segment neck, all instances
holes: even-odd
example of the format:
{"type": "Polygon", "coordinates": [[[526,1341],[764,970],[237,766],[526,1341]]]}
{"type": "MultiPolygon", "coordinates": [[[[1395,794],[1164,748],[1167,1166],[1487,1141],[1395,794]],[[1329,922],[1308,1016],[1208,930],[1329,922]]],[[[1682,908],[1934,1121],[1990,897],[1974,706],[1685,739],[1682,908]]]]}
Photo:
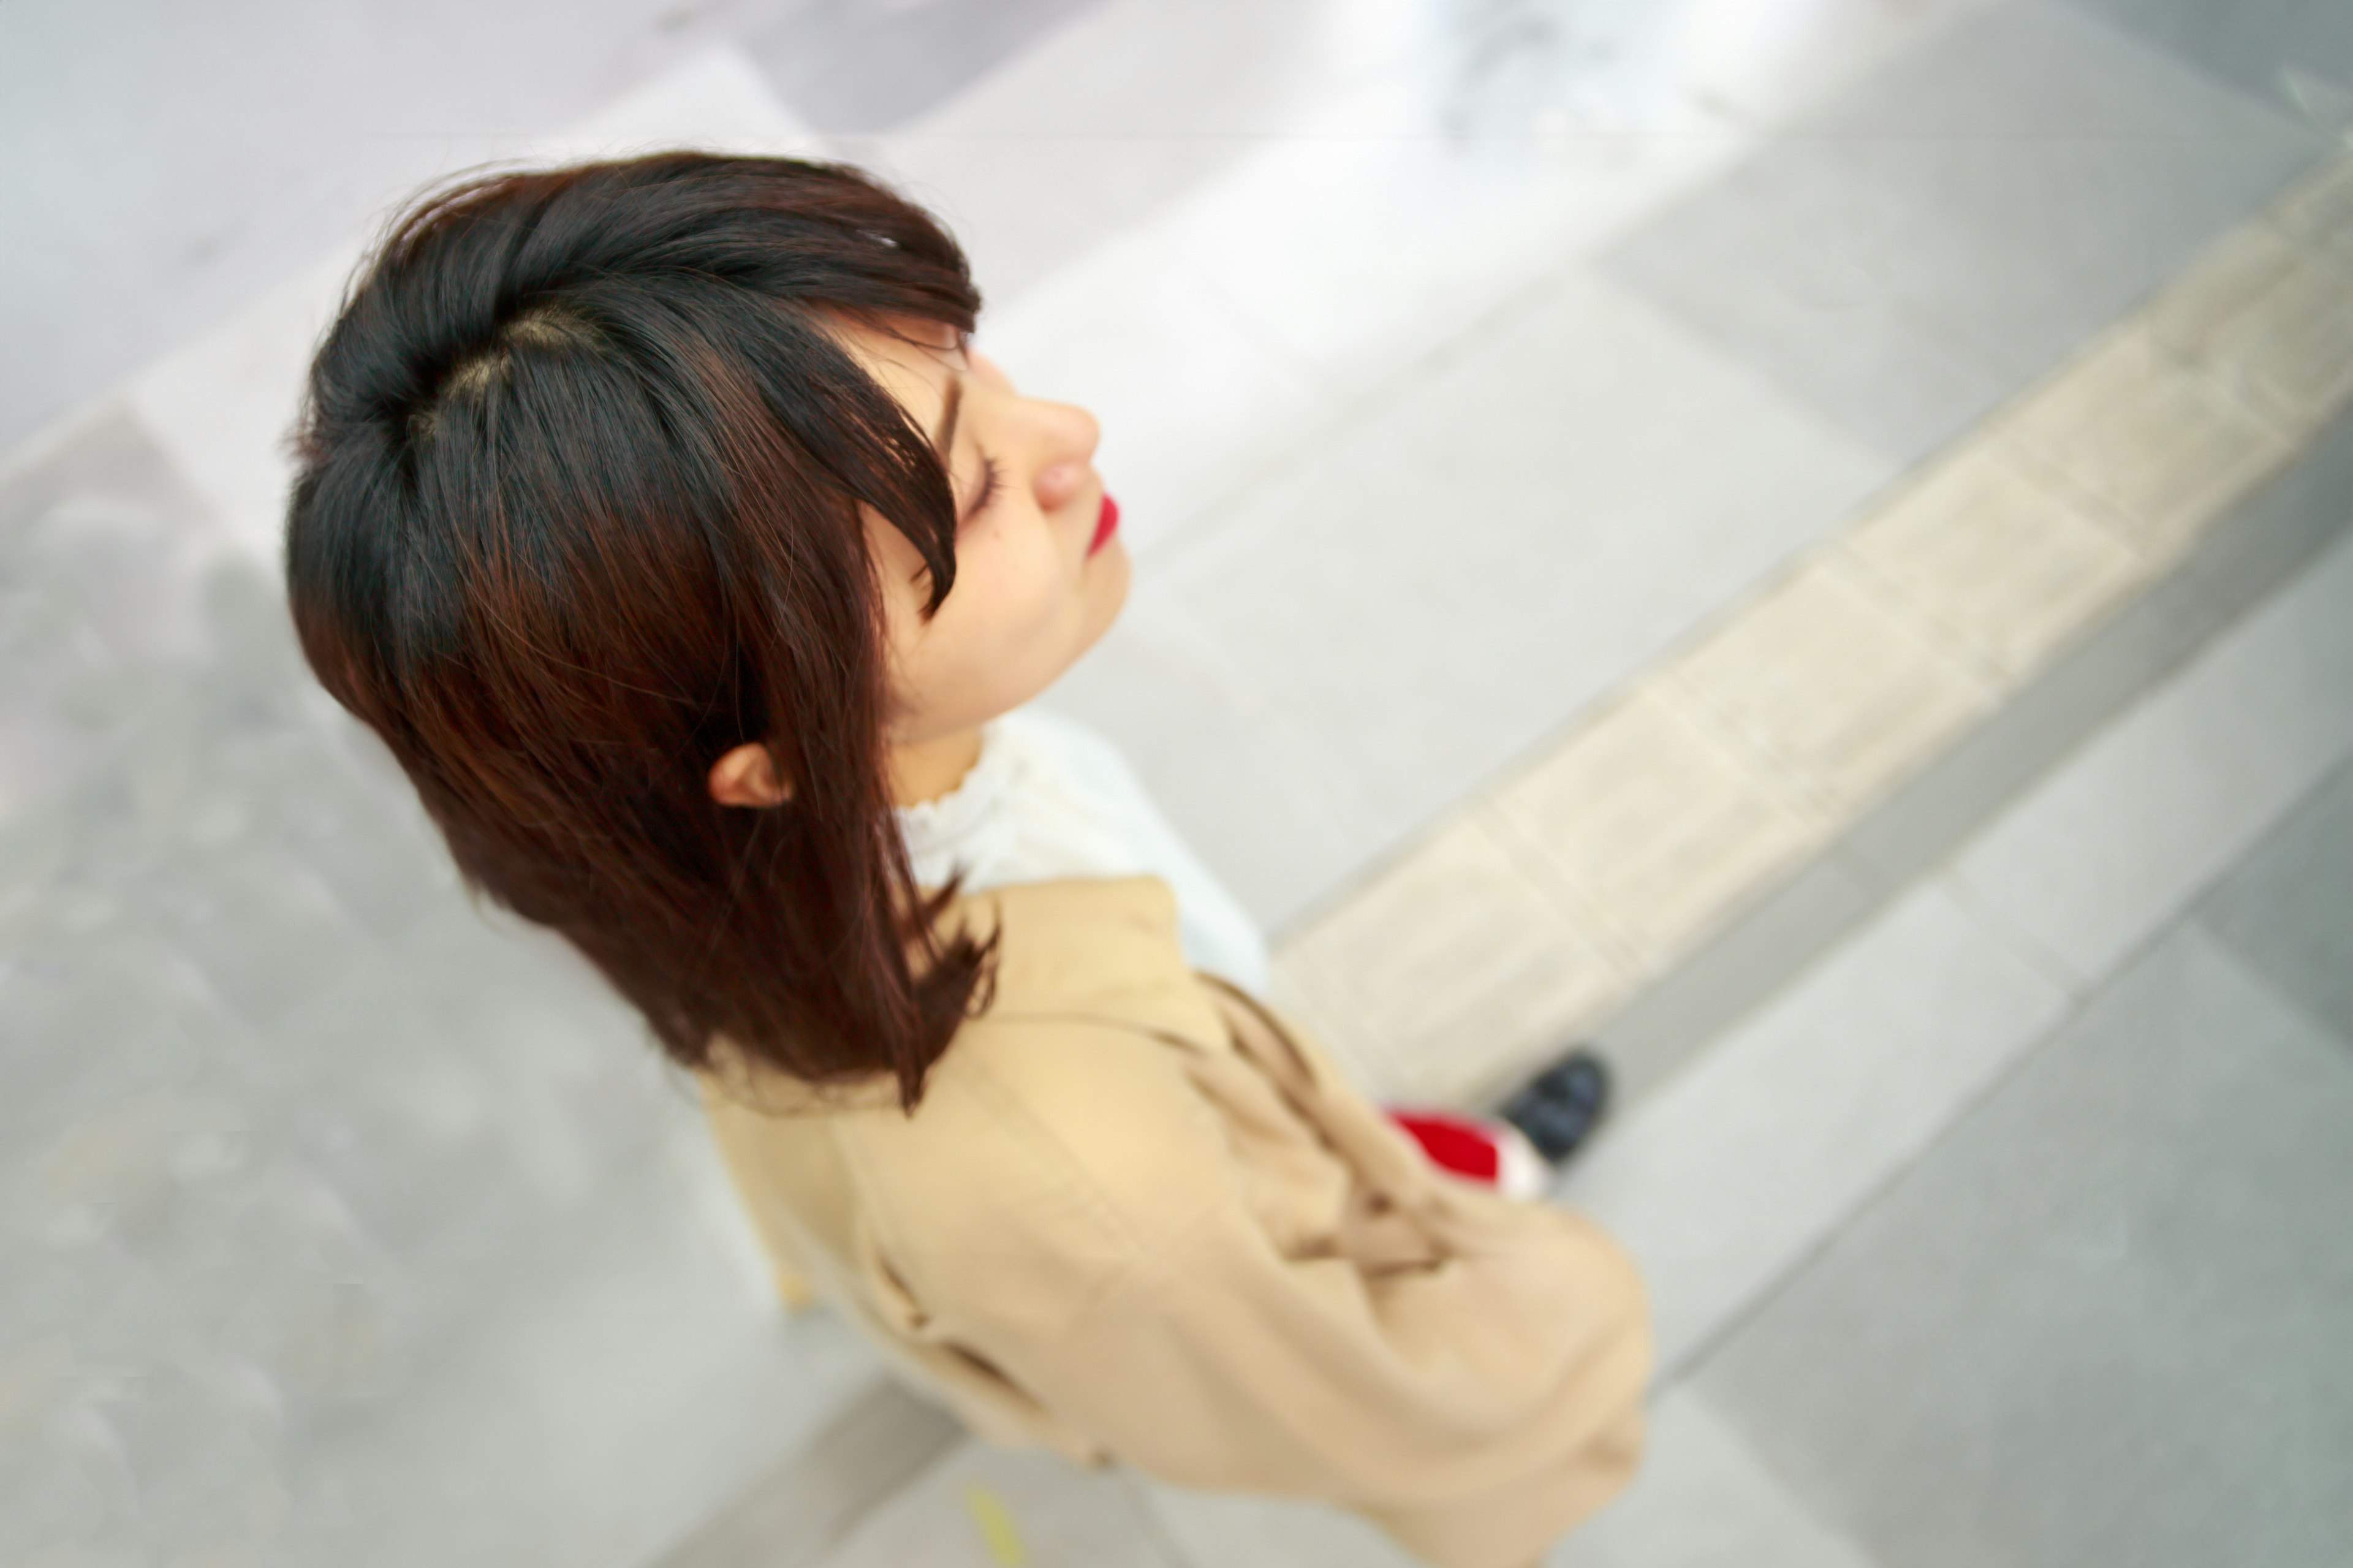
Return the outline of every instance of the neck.
{"type": "Polygon", "coordinates": [[[978,726],[944,736],[890,748],[887,763],[890,786],[894,805],[908,806],[934,800],[953,791],[978,760],[983,738],[978,726]]]}

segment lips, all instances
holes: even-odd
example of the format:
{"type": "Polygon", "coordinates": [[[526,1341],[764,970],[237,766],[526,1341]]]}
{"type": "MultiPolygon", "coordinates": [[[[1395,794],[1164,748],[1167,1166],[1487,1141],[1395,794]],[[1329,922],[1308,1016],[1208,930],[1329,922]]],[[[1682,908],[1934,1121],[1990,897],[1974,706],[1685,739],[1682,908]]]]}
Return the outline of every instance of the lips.
{"type": "Polygon", "coordinates": [[[1106,493],[1103,500],[1093,534],[1087,552],[1090,556],[1101,550],[1115,531],[1119,519],[1119,510],[1115,501],[1106,493]]]}

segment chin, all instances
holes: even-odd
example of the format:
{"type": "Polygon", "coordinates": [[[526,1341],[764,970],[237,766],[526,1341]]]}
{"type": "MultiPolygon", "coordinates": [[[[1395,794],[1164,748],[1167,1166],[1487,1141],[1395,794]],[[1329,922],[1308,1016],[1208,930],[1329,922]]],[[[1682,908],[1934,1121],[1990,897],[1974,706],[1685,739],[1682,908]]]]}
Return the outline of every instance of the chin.
{"type": "Polygon", "coordinates": [[[1064,662],[1051,679],[1055,680],[1084,657],[1103,638],[1124,605],[1132,579],[1129,561],[1121,543],[1115,537],[1091,559],[1083,590],[1087,602],[1087,615],[1064,662]]]}
{"type": "Polygon", "coordinates": [[[1115,533],[1092,558],[1091,576],[1095,580],[1092,590],[1103,594],[1104,602],[1085,646],[1092,647],[1117,618],[1126,601],[1132,582],[1132,565],[1123,540],[1115,533]]]}

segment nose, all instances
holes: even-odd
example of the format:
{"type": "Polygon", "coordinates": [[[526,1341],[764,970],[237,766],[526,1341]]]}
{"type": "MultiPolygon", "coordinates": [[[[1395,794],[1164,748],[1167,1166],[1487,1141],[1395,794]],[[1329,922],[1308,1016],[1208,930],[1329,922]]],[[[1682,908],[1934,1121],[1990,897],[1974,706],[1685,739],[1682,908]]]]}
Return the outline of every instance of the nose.
{"type": "Polygon", "coordinates": [[[1056,510],[1084,491],[1089,482],[1091,462],[1099,442],[1101,430],[1094,417],[1084,408],[1067,404],[1039,404],[1039,447],[1042,463],[1033,486],[1040,510],[1056,510]]]}

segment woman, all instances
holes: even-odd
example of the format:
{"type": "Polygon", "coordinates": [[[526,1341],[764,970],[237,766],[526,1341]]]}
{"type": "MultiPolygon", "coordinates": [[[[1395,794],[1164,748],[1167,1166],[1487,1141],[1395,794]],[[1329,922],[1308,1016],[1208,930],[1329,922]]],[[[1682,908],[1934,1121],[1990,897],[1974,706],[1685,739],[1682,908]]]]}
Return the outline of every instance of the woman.
{"type": "Polygon", "coordinates": [[[1099,638],[1124,602],[1129,570],[1082,410],[1025,397],[965,343],[979,302],[955,243],[923,214],[849,168],[683,154],[482,179],[427,200],[400,223],[352,294],[314,363],[287,540],[290,602],[306,655],[326,688],[391,745],[475,889],[568,937],[644,1015],[664,1050],[698,1077],[715,1136],[793,1300],[819,1288],[981,1433],[1192,1485],[1320,1498],[1357,1509],[1435,1564],[1519,1568],[1621,1486],[1636,1462],[1650,1346],[1639,1282],[1622,1254],[1583,1221],[1447,1174],[1254,993],[1264,958],[1247,920],[1164,824],[1114,752],[1083,731],[1018,710],[1099,638]]]}

